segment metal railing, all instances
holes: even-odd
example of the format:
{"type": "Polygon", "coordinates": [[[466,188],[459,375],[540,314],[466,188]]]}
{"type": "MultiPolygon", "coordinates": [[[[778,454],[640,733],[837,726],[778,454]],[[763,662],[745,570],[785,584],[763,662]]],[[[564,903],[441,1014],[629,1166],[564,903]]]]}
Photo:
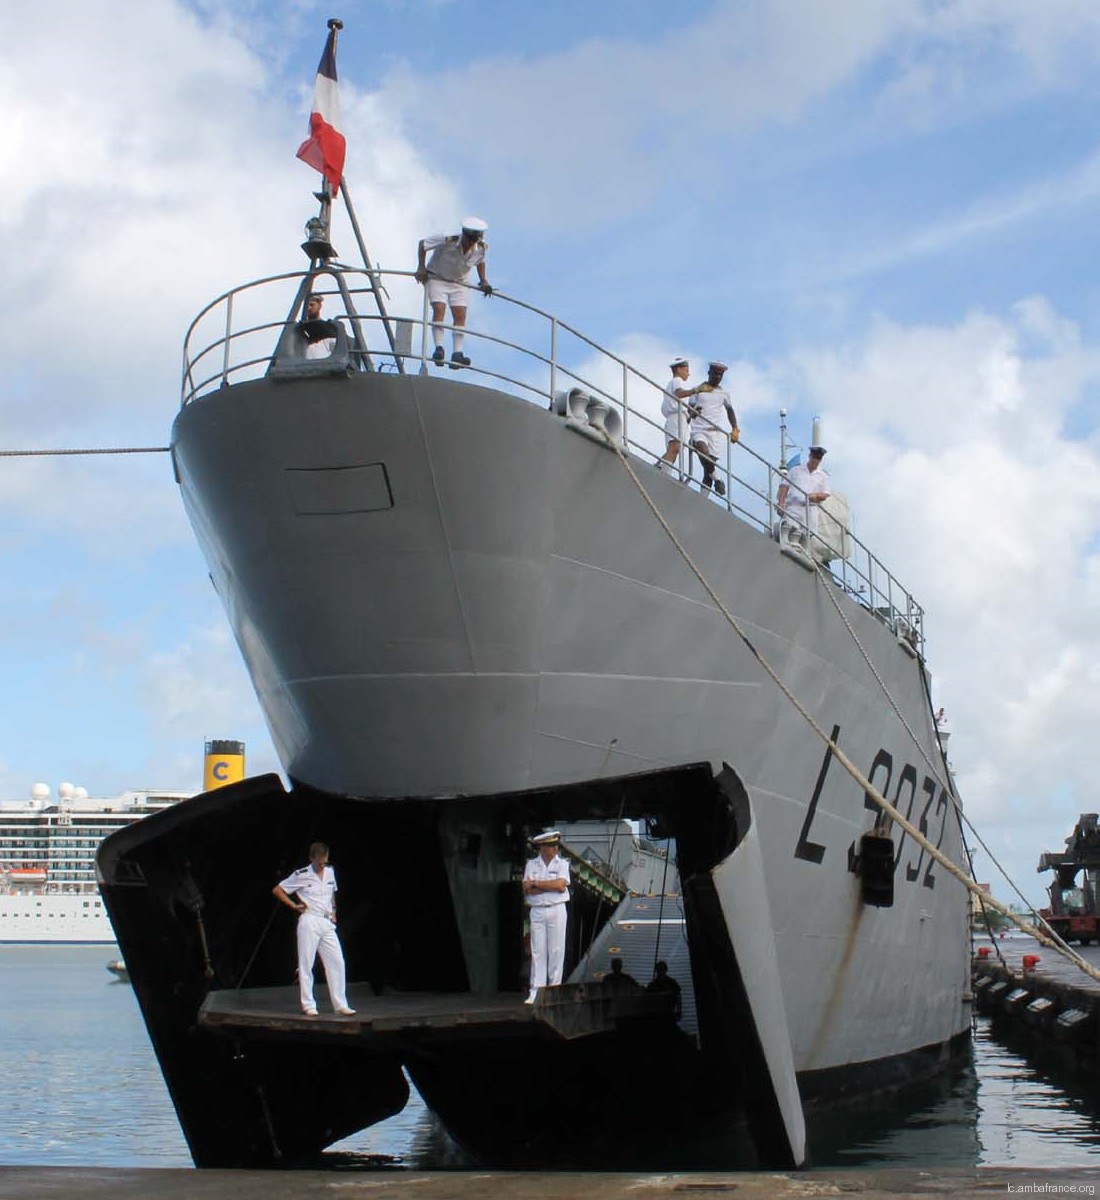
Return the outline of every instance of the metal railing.
{"type": "MultiPolygon", "coordinates": [[[[424,375],[437,368],[431,362],[432,326],[426,293],[407,271],[372,271],[331,263],[322,273],[292,272],[257,280],[219,296],[199,313],[184,336],[181,404],[185,405],[213,390],[266,375],[274,369],[286,329],[303,318],[305,297],[311,290],[343,302],[348,311],[324,316],[346,328],[349,372],[397,370],[397,360],[424,375]],[[409,312],[419,310],[417,318],[387,314],[398,330],[397,351],[391,350],[379,313],[355,311],[360,303],[375,305],[371,279],[403,292],[409,312]],[[284,319],[268,320],[280,294],[284,319]],[[326,275],[340,275],[340,288],[322,286],[326,275]]],[[[580,427],[586,402],[616,418],[606,426],[627,452],[654,465],[665,451],[664,421],[658,416],[665,388],[622,358],[552,314],[501,292],[493,292],[493,313],[498,325],[517,327],[507,335],[469,327],[462,331],[476,350],[473,363],[460,376],[551,407],[580,427]]],[[[825,566],[837,586],[889,627],[912,650],[924,653],[923,610],[889,570],[857,537],[845,530],[842,550],[817,534],[802,532],[804,554],[825,566]]],[[[742,442],[729,443],[713,474],[724,486],[725,496],[707,490],[705,498],[787,546],[776,501],[780,484],[790,484],[785,472],[742,442]]],[[[683,438],[674,473],[685,486],[693,483],[694,453],[683,438]]],[[[448,337],[455,332],[451,324],[438,326],[448,337]]]]}

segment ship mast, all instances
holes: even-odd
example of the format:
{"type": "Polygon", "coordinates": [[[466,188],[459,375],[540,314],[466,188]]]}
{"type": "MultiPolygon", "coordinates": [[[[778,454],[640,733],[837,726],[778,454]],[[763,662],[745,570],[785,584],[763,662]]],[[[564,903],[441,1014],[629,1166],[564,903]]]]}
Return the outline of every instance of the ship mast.
{"type": "MultiPolygon", "coordinates": [[[[301,248],[310,258],[310,277],[321,271],[329,270],[328,261],[337,256],[330,239],[332,200],[332,188],[327,178],[322,181],[321,191],[313,193],[321,205],[318,214],[306,223],[306,239],[301,248]]],[[[341,173],[340,190],[390,348],[398,373],[405,374],[403,358],[398,351],[396,334],[385,304],[384,291],[369,255],[347,185],[346,177],[341,173]]],[[[355,330],[361,353],[369,369],[373,369],[373,363],[354,303],[344,278],[339,272],[332,272],[355,330]]],[[[334,54],[339,32],[343,27],[343,21],[337,18],[330,18],[326,24],[332,35],[334,54]]]]}

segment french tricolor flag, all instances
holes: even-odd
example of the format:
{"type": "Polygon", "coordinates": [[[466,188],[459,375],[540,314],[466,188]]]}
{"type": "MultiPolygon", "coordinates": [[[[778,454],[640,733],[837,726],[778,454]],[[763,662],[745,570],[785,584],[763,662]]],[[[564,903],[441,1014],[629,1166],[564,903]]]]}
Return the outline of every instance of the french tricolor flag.
{"type": "Polygon", "coordinates": [[[311,107],[310,136],[298,149],[297,156],[324,176],[331,186],[333,194],[337,194],[345,163],[346,141],[340,130],[340,123],[335,50],[337,30],[333,27],[330,31],[319,65],[311,107]]]}

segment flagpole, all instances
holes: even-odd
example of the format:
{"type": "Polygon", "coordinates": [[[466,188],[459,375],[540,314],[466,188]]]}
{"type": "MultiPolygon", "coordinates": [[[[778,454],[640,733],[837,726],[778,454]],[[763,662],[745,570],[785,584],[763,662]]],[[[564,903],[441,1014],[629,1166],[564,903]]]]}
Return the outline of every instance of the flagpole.
{"type": "Polygon", "coordinates": [[[403,358],[398,351],[395,333],[383,299],[382,290],[365,244],[350,194],[347,187],[346,178],[341,177],[340,189],[351,224],[371,285],[374,296],[399,373],[405,374],[403,358]]]}

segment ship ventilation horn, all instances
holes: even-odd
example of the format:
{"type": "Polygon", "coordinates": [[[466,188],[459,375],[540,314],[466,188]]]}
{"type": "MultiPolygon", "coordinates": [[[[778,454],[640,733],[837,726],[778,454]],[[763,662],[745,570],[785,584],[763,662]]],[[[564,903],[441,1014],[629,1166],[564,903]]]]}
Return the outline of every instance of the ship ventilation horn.
{"type": "Polygon", "coordinates": [[[622,416],[614,405],[603,399],[594,396],[580,388],[575,387],[565,391],[558,392],[554,398],[553,409],[559,416],[563,416],[572,427],[602,442],[604,433],[617,443],[621,443],[623,430],[622,416]]]}

